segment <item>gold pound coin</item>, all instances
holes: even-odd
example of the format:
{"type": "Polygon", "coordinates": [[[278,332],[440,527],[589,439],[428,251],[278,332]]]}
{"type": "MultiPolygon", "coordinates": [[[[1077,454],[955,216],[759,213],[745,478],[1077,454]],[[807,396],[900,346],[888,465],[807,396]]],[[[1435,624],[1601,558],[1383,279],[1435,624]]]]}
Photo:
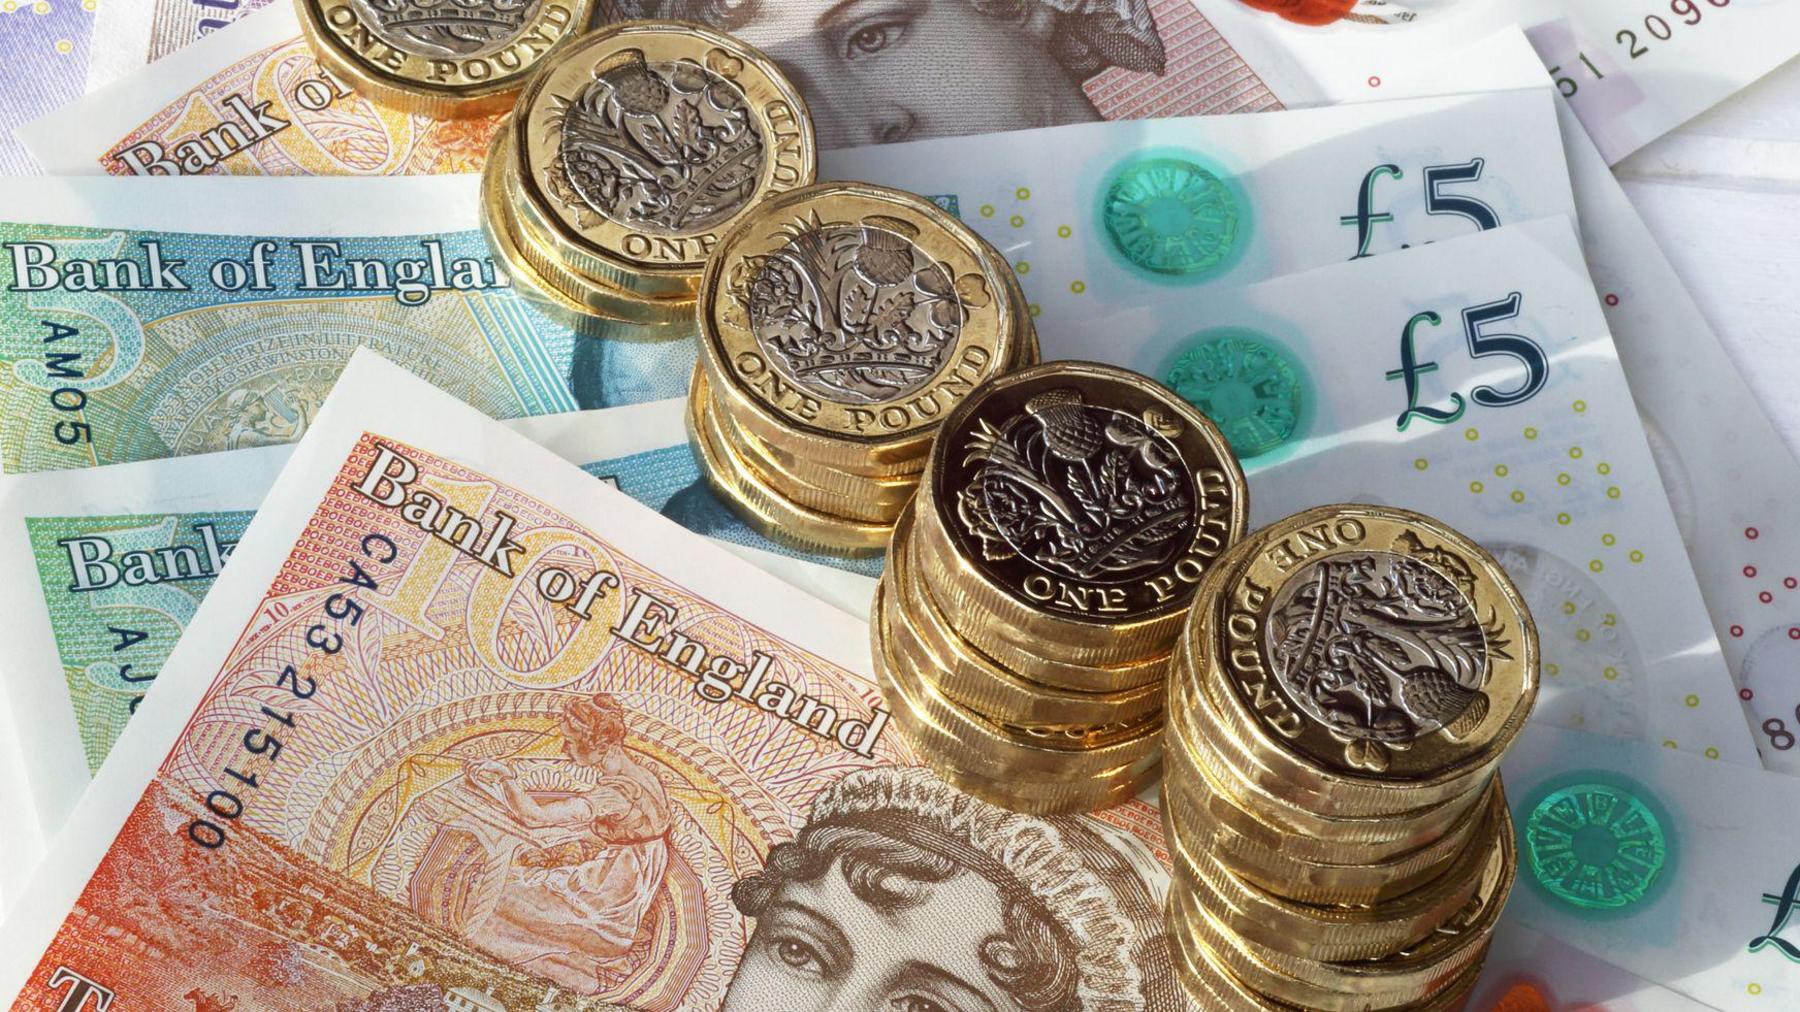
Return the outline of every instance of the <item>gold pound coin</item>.
{"type": "Polygon", "coordinates": [[[696,368],[688,402],[687,425],[701,468],[714,490],[757,532],[772,540],[812,551],[856,557],[882,555],[891,539],[892,525],[868,523],[807,508],[787,498],[732,449],[727,437],[718,428],[702,373],[696,368]]]}
{"type": "Polygon", "coordinates": [[[1248,505],[1243,472],[1215,424],[1167,388],[1128,370],[1093,363],[1057,361],[1010,374],[983,387],[949,414],[921,485],[919,525],[925,576],[972,643],[1004,661],[994,644],[1030,645],[1038,655],[1064,663],[1109,666],[1169,653],[1204,574],[1244,531],[1248,505]]]}
{"type": "Polygon", "coordinates": [[[1215,925],[1196,928],[1204,918],[1191,897],[1176,890],[1168,895],[1166,910],[1173,961],[1184,990],[1207,1012],[1236,1012],[1241,1009],[1318,1012],[1451,1012],[1464,1008],[1462,1004],[1477,983],[1490,943],[1482,941],[1472,959],[1452,976],[1435,975],[1423,998],[1408,998],[1420,988],[1398,988],[1389,992],[1346,993],[1309,989],[1305,983],[1287,977],[1234,946],[1222,944],[1217,952],[1206,941],[1225,942],[1215,925]],[[1306,996],[1290,1001],[1258,989],[1247,981],[1256,980],[1284,994],[1300,994],[1306,996]]]}
{"type": "Polygon", "coordinates": [[[616,23],[580,37],[532,79],[518,99],[515,137],[522,215],[551,239],[555,255],[574,270],[643,297],[692,301],[702,270],[722,235],[763,198],[812,183],[817,159],[811,119],[796,88],[764,54],[738,39],[692,23],[632,21],[616,23]]]}
{"type": "Polygon", "coordinates": [[[1381,1009],[1450,1008],[1469,991],[1468,980],[1479,973],[1517,870],[1509,831],[1501,846],[1491,849],[1479,887],[1462,908],[1426,934],[1379,958],[1347,961],[1327,961],[1294,957],[1232,931],[1205,906],[1205,897],[1176,888],[1170,892],[1170,922],[1177,949],[1203,952],[1247,987],[1278,1000],[1309,1009],[1356,1012],[1381,1009]]]}
{"type": "Polygon", "coordinates": [[[1390,860],[1440,838],[1477,806],[1480,790],[1400,813],[1377,815],[1320,813],[1319,809],[1331,807],[1329,798],[1302,788],[1285,773],[1268,766],[1248,744],[1234,737],[1206,694],[1197,686],[1185,649],[1178,649],[1171,671],[1167,717],[1169,729],[1169,762],[1172,776],[1206,777],[1241,807],[1282,830],[1288,845],[1298,852],[1326,862],[1352,848],[1369,861],[1390,860]]]}
{"type": "Polygon", "coordinates": [[[1128,798],[1155,777],[1160,767],[1159,725],[1152,723],[1115,729],[1025,729],[997,724],[954,704],[931,687],[924,673],[913,670],[890,648],[889,622],[891,586],[884,574],[872,614],[871,640],[877,678],[898,726],[936,772],[964,789],[1002,807],[1039,812],[1074,812],[1095,810],[1128,798]]]}
{"type": "Polygon", "coordinates": [[[743,428],[775,449],[812,464],[876,476],[917,473],[944,415],[976,386],[1016,365],[1032,332],[1020,324],[1024,308],[1013,303],[1006,261],[956,219],[917,195],[860,183],[828,183],[774,196],[724,236],[702,279],[698,308],[702,357],[719,399],[743,428]]]}
{"type": "Polygon", "coordinates": [[[1467,793],[1491,772],[1531,711],[1538,683],[1538,639],[1524,600],[1493,556],[1462,535],[1425,515],[1384,507],[1340,505],[1305,511],[1264,528],[1215,572],[1185,632],[1193,669],[1232,733],[1252,746],[1266,763],[1318,797],[1332,814],[1378,815],[1402,812],[1467,793]]]}
{"type": "Polygon", "coordinates": [[[1181,838],[1172,839],[1174,881],[1193,891],[1200,906],[1234,936],[1298,960],[1335,962],[1376,959],[1400,950],[1426,936],[1455,916],[1489,879],[1488,870],[1504,860],[1503,853],[1511,850],[1511,825],[1501,792],[1493,793],[1476,834],[1437,877],[1410,892],[1366,906],[1302,903],[1275,895],[1233,874],[1214,852],[1188,849],[1181,838]]]}
{"type": "Polygon", "coordinates": [[[399,110],[441,118],[478,116],[501,112],[510,106],[527,78],[587,26],[595,0],[540,0],[503,4],[438,3],[431,0],[295,0],[301,30],[322,67],[365,97],[399,110]]]}
{"type": "Polygon", "coordinates": [[[918,477],[876,478],[852,474],[838,469],[803,465],[789,457],[773,453],[761,439],[737,424],[728,406],[713,397],[712,411],[721,429],[757,471],[796,502],[820,511],[837,513],[866,522],[892,524],[917,491],[918,477]]]}
{"type": "Polygon", "coordinates": [[[1432,841],[1397,855],[1372,860],[1359,848],[1340,846],[1320,860],[1318,839],[1294,836],[1261,820],[1235,802],[1206,777],[1175,775],[1170,765],[1163,780],[1164,816],[1170,838],[1180,837],[1184,850],[1215,855],[1224,867],[1246,881],[1274,895],[1309,904],[1376,905],[1419,888],[1443,873],[1474,836],[1486,806],[1472,807],[1447,832],[1432,841]]]}
{"type": "Polygon", "coordinates": [[[572,273],[520,222],[508,197],[517,179],[509,160],[510,123],[496,132],[482,179],[481,224],[491,252],[506,271],[517,293],[556,322],[585,336],[625,340],[668,340],[689,337],[696,332],[691,303],[681,306],[640,299],[627,292],[572,273]]]}
{"type": "Polygon", "coordinates": [[[1160,679],[1108,692],[1085,692],[1041,684],[984,656],[956,632],[920,580],[913,558],[916,542],[912,537],[913,510],[909,508],[898,521],[888,559],[892,647],[897,655],[918,668],[936,670],[938,689],[951,699],[994,721],[1019,725],[1040,724],[1091,725],[1126,723],[1155,714],[1162,707],[1163,695],[1160,679]]]}

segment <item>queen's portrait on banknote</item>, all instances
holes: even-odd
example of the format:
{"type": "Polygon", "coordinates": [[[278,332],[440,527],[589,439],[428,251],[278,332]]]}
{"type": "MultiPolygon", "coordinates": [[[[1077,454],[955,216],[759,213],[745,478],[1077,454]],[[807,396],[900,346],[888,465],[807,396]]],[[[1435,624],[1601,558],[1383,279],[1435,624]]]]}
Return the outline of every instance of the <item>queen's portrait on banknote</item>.
{"type": "Polygon", "coordinates": [[[1103,119],[1083,85],[1091,77],[1113,67],[1161,75],[1166,54],[1148,0],[927,0],[902,4],[877,0],[611,0],[602,7],[616,17],[672,18],[702,22],[733,33],[766,50],[802,88],[815,119],[821,147],[830,148],[971,133],[1005,131],[1103,119]]]}
{"type": "Polygon", "coordinates": [[[796,839],[774,846],[763,869],[736,884],[732,901],[756,926],[724,1004],[725,1012],[755,1012],[776,1008],[807,1012],[854,1008],[1009,1009],[1038,1012],[1133,1008],[1170,1012],[1184,1007],[1176,996],[1160,910],[1162,874],[1141,841],[1088,819],[1031,816],[1004,811],[960,793],[924,768],[880,767],[852,773],[821,792],[796,839]]]}

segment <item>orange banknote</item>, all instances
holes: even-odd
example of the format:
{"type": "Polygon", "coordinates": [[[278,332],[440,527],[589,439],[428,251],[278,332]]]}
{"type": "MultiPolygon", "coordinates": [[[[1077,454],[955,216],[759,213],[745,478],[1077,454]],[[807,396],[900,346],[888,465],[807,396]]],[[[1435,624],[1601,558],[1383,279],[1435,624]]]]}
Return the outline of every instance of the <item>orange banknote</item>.
{"type": "Polygon", "coordinates": [[[1137,801],[1095,817],[1047,818],[1009,813],[964,796],[913,762],[869,675],[866,626],[748,566],[366,351],[352,362],[26,895],[0,933],[0,984],[18,1009],[106,1012],[110,1009],[467,1010],[966,1008],[1181,1009],[1159,913],[1167,879],[1157,810],[1137,801]]]}

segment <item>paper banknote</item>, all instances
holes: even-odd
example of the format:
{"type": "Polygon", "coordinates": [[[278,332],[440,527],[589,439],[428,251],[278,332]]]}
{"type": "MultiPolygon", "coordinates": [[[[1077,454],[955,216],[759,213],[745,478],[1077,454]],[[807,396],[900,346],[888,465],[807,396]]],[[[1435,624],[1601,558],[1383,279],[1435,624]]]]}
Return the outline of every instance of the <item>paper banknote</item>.
{"type": "Polygon", "coordinates": [[[1565,135],[1588,261],[1667,490],[1766,768],[1800,775],[1800,683],[1800,562],[1800,466],[1616,180],[1565,111],[1565,135]]]}
{"type": "Polygon", "coordinates": [[[962,218],[1010,257],[1042,328],[1064,315],[1134,305],[1206,286],[1238,285],[1574,210],[1551,91],[1537,88],[1249,115],[1068,126],[990,138],[952,138],[826,153],[821,170],[828,177],[860,179],[953,198],[962,218]]]}
{"type": "Polygon", "coordinates": [[[1073,995],[1101,985],[1147,1009],[1178,1009],[1160,923],[1162,875],[1155,811],[1137,801],[1093,819],[1013,816],[961,796],[910,763],[868,673],[867,623],[784,586],[390,365],[364,354],[291,459],[176,651],[0,935],[0,988],[22,1009],[62,1009],[78,990],[128,1008],[179,1008],[194,995],[265,1011],[456,1006],[512,1010],[840,1008],[836,986],[794,962],[793,916],[818,929],[808,958],[871,961],[900,972],[901,999],[918,974],[1003,1007],[1010,987],[982,971],[986,937],[1083,939],[1034,953],[1073,995]],[[850,890],[831,866],[847,860],[900,890],[850,890]]]}
{"type": "Polygon", "coordinates": [[[1133,368],[1168,385],[1218,421],[1249,474],[1253,526],[1324,502],[1376,502],[1415,508],[1439,517],[1487,545],[1514,576],[1532,609],[1543,645],[1543,689],[1534,720],[1659,743],[1755,766],[1755,750],[1634,405],[1576,237],[1565,219],[1548,219],[1234,289],[1060,318],[1039,330],[1044,358],[1093,358],[1133,368]]]}
{"type": "Polygon", "coordinates": [[[44,115],[81,96],[95,18],[93,10],[73,1],[54,4],[14,3],[0,5],[0,93],[7,100],[0,104],[0,176],[31,174],[38,172],[37,162],[13,132],[16,127],[44,115]]]}
{"type": "Polygon", "coordinates": [[[1610,164],[1619,160],[1800,54],[1800,8],[1780,0],[1289,0],[1181,0],[1201,10],[1218,33],[1284,103],[1294,106],[1351,100],[1383,86],[1388,65],[1419,48],[1454,47],[1469,37],[1513,24],[1524,25],[1552,77],[1569,100],[1610,164]]]}
{"type": "Polygon", "coordinates": [[[1790,776],[1714,762],[1661,748],[1536,725],[1525,730],[1502,765],[1519,841],[1519,878],[1505,917],[1721,1010],[1800,1008],[1800,850],[1794,845],[1794,812],[1800,808],[1800,783],[1790,776]]]}
{"type": "MultiPolygon", "coordinates": [[[[148,691],[292,451],[286,445],[14,477],[0,487],[0,560],[33,577],[0,584],[0,612],[12,618],[8,652],[0,662],[0,683],[20,718],[18,731],[38,824],[49,835],[58,829],[148,691]]],[[[684,400],[510,421],[507,426],[691,530],[710,535],[764,570],[862,619],[867,615],[873,580],[762,539],[718,501],[700,476],[684,432],[684,400]]]]}
{"type": "Polygon", "coordinates": [[[0,192],[0,317],[13,322],[0,337],[0,470],[12,473],[94,465],[289,442],[301,434],[343,363],[359,345],[378,349],[497,417],[530,416],[658,399],[685,393],[695,353],[692,343],[578,339],[511,294],[477,228],[476,176],[408,180],[250,179],[111,180],[102,178],[17,180],[0,192]]]}
{"type": "Polygon", "coordinates": [[[188,46],[258,10],[288,0],[133,0],[100,4],[95,15],[94,37],[90,50],[84,91],[92,92],[130,72],[188,46]]]}

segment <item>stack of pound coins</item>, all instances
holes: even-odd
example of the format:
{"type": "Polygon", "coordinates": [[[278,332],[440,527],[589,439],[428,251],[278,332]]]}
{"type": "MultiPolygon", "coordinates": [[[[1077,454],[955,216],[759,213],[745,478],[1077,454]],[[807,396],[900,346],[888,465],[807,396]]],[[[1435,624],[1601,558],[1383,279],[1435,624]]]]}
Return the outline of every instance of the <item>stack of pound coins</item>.
{"type": "Polygon", "coordinates": [[[811,121],[801,97],[775,64],[754,48],[727,35],[683,22],[620,22],[579,37],[545,63],[521,93],[512,116],[495,135],[482,178],[482,224],[491,249],[518,293],[558,323],[588,337],[652,340],[691,337],[696,331],[696,295],[703,269],[724,233],[764,200],[813,182],[818,161],[811,121]]]}
{"type": "Polygon", "coordinates": [[[598,0],[541,0],[535,3],[446,3],[433,0],[293,0],[303,34],[321,66],[337,80],[372,101],[403,112],[443,119],[490,115],[508,110],[530,75],[585,29],[598,0]]]}
{"type": "Polygon", "coordinates": [[[1125,800],[1155,776],[1161,762],[1166,677],[1172,653],[1201,579],[1245,530],[1248,509],[1243,471],[1216,425],[1173,392],[1136,373],[1104,365],[1059,360],[1015,373],[973,392],[944,422],[917,496],[895,531],[871,620],[873,665],[895,721],[939,775],[973,795],[1013,810],[1041,813],[1089,811],[1125,800]]]}
{"type": "Polygon", "coordinates": [[[1491,555],[1441,522],[1409,511],[1371,506],[1327,506],[1280,520],[1237,544],[1207,575],[1172,660],[1162,809],[1174,872],[1167,913],[1177,966],[1191,996],[1205,1008],[1354,1010],[1455,1008],[1472,988],[1517,871],[1514,837],[1497,766],[1532,708],[1538,684],[1538,639],[1524,600],[1491,555]]]}
{"type": "Polygon", "coordinates": [[[1037,340],[1019,284],[1004,256],[933,202],[912,194],[857,182],[818,184],[770,197],[722,237],[702,279],[699,292],[700,358],[690,390],[688,428],[709,483],[752,527],[773,539],[810,550],[849,555],[878,555],[886,549],[898,517],[916,491],[938,427],[955,406],[986,381],[1037,361],[1037,340]]]}

